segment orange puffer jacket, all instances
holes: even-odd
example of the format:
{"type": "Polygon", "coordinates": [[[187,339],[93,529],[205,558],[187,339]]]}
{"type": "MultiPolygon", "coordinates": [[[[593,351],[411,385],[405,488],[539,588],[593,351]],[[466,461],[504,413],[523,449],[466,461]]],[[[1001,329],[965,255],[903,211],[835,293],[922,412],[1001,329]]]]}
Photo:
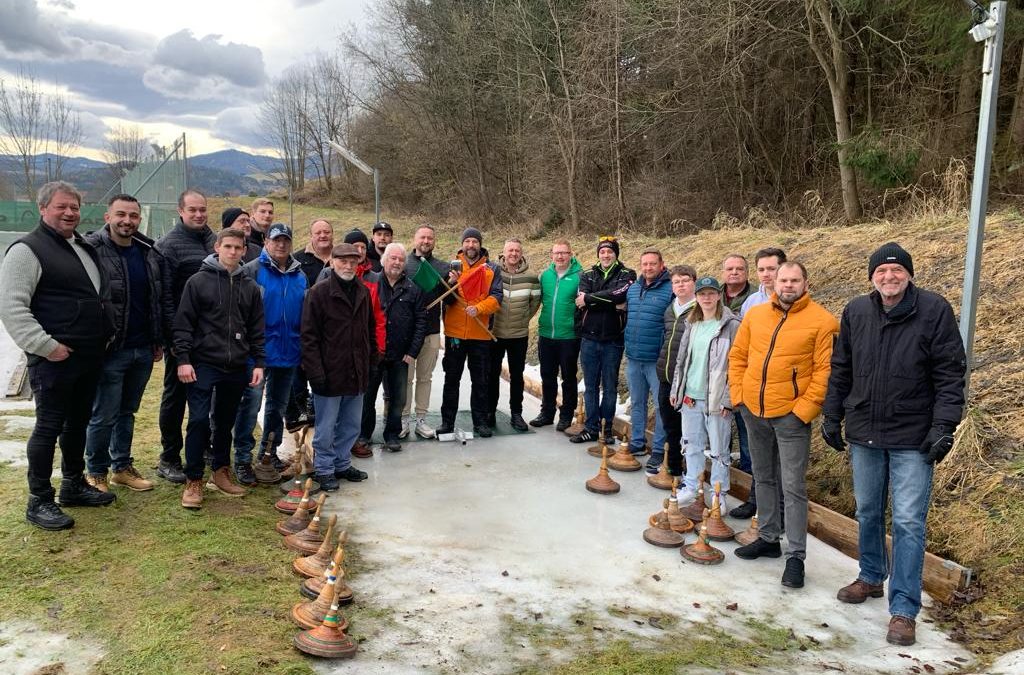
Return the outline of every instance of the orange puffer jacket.
{"type": "Polygon", "coordinates": [[[838,333],[838,323],[835,317],[805,294],[786,312],[779,306],[777,297],[773,292],[770,302],[753,307],[745,315],[735,338],[729,359],[729,379],[733,406],[745,405],[752,414],[765,418],[780,417],[792,412],[806,424],[819,415],[824,401],[830,369],[830,362],[834,338],[838,333]]]}
{"type": "Polygon", "coordinates": [[[447,337],[468,340],[492,340],[481,324],[490,327],[493,315],[499,311],[502,294],[502,281],[500,272],[488,262],[486,249],[482,249],[480,257],[472,267],[460,250],[457,257],[461,264],[460,282],[464,280],[480,266],[485,268],[476,273],[482,275],[484,280],[472,282],[472,286],[482,288],[483,292],[466,298],[461,287],[456,293],[460,299],[456,301],[451,295],[446,298],[447,307],[444,316],[444,332],[447,337]],[[467,305],[476,306],[480,323],[467,315],[465,311],[467,305]]]}

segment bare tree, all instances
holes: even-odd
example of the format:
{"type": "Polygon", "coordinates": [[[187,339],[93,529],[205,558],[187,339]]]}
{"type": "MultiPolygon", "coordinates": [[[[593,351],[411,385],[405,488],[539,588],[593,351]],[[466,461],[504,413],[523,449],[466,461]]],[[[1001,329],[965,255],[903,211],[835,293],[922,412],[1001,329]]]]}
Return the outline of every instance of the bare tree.
{"type": "Polygon", "coordinates": [[[63,167],[66,161],[81,145],[84,135],[82,130],[80,113],[72,106],[67,95],[55,90],[53,94],[47,96],[45,101],[46,111],[46,141],[44,145],[45,151],[54,154],[54,171],[52,175],[48,175],[48,180],[61,180],[63,172],[63,167]]]}
{"type": "Polygon", "coordinates": [[[103,151],[104,158],[110,167],[115,178],[120,178],[126,173],[142,162],[150,146],[139,125],[133,124],[118,124],[107,135],[103,151]]]}
{"type": "Polygon", "coordinates": [[[290,68],[272,83],[259,109],[259,118],[269,142],[276,148],[277,153],[281,160],[285,177],[292,190],[301,190],[304,186],[308,137],[306,125],[303,120],[310,103],[310,94],[308,78],[301,68],[290,68]]]}
{"type": "Polygon", "coordinates": [[[30,197],[35,193],[36,157],[43,144],[45,133],[45,97],[34,76],[30,74],[21,73],[11,83],[0,79],[0,150],[5,154],[16,156],[21,166],[24,192],[30,197]]]}

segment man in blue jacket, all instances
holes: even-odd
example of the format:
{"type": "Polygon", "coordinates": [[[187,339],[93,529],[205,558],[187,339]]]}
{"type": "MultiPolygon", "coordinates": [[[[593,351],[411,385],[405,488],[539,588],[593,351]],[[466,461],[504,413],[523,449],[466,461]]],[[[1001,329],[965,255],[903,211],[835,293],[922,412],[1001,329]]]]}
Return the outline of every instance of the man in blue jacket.
{"type": "Polygon", "coordinates": [[[657,365],[664,337],[664,314],[674,298],[669,272],[665,268],[660,250],[648,247],[640,256],[640,278],[627,290],[627,316],[624,340],[627,363],[626,371],[631,403],[631,430],[630,451],[637,455],[645,453],[648,401],[649,396],[653,396],[655,407],[655,424],[652,453],[646,468],[648,473],[657,473],[664,457],[666,436],[661,419],[657,412],[657,403],[660,390],[657,365]]]}
{"type": "Polygon", "coordinates": [[[263,382],[245,390],[236,416],[234,428],[235,476],[239,483],[250,486],[256,483],[252,467],[252,452],[255,442],[253,432],[264,390],[266,397],[260,444],[261,452],[271,452],[278,469],[285,467],[275,456],[283,435],[283,416],[288,402],[296,369],[301,360],[300,339],[302,306],[308,282],[301,265],[292,255],[292,230],[284,224],[276,223],[267,230],[264,249],[258,258],[244,265],[241,272],[259,285],[263,299],[265,323],[266,363],[263,382]]]}

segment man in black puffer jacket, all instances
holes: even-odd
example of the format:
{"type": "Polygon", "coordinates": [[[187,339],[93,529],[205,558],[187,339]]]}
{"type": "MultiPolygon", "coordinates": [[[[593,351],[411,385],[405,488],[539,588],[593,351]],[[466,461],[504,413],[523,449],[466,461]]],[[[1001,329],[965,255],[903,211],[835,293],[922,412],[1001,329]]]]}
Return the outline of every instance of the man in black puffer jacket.
{"type": "Polygon", "coordinates": [[[889,624],[887,642],[906,646],[915,642],[915,619],[920,609],[926,523],[934,466],[952,449],[954,432],[962,417],[964,402],[965,351],[950,304],[942,296],[916,287],[911,281],[915,271],[910,253],[890,241],[870,256],[868,275],[876,291],[853,299],[843,311],[838,340],[833,350],[828,388],[823,408],[822,434],[826,443],[839,451],[846,450],[841,425],[845,416],[845,432],[850,445],[859,532],[859,578],[839,591],[839,601],[858,604],[870,597],[883,597],[885,577],[889,576],[889,624]],[[892,555],[887,554],[885,540],[887,493],[891,487],[893,536],[892,555]]]}
{"type": "MultiPolygon", "coordinates": [[[[200,268],[205,258],[214,252],[215,235],[207,224],[207,205],[205,196],[197,190],[189,189],[180,195],[178,201],[179,220],[174,228],[157,241],[156,248],[165,258],[170,289],[170,304],[176,313],[186,283],[200,268]]],[[[185,387],[177,378],[176,372],[179,362],[173,350],[169,344],[165,356],[164,383],[159,415],[159,423],[162,450],[157,470],[157,475],[173,483],[185,483],[185,475],[182,469],[181,454],[183,446],[182,427],[186,402],[185,387]]]]}

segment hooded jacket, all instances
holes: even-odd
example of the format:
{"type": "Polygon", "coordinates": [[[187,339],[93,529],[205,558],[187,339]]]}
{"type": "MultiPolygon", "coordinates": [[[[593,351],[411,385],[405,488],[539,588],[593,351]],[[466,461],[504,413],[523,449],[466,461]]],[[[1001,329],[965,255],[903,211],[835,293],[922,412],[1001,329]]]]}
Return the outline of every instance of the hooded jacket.
{"type": "Polygon", "coordinates": [[[299,365],[301,358],[300,341],[302,307],[306,290],[306,278],[298,261],[290,255],[285,271],[281,270],[264,248],[257,259],[242,266],[242,273],[258,284],[263,302],[265,324],[266,364],[271,367],[287,368],[299,365]]]}
{"type": "Polygon", "coordinates": [[[623,343],[623,335],[626,324],[626,310],[619,307],[625,303],[629,287],[636,282],[637,276],[635,271],[625,266],[617,259],[606,271],[599,263],[583,273],[580,278],[579,292],[583,294],[585,306],[582,312],[580,327],[580,338],[603,342],[623,343]]]}
{"type": "Polygon", "coordinates": [[[627,295],[627,320],[624,337],[626,358],[637,361],[656,362],[660,353],[664,336],[664,313],[674,300],[669,271],[665,268],[650,284],[642,277],[628,288],[627,295]]]}
{"type": "Polygon", "coordinates": [[[460,283],[479,267],[484,266],[478,274],[482,274],[484,278],[482,285],[484,292],[474,297],[466,297],[462,288],[445,298],[446,309],[444,321],[445,333],[447,337],[465,340],[490,340],[490,337],[477,322],[466,314],[465,309],[467,305],[476,306],[480,322],[489,327],[490,320],[500,309],[502,297],[502,275],[495,265],[489,263],[487,250],[482,248],[478,260],[472,266],[460,249],[456,257],[461,264],[459,276],[460,283]],[[463,302],[457,301],[453,296],[457,294],[463,302]]]}
{"type": "Polygon", "coordinates": [[[730,353],[729,378],[733,408],[744,404],[752,414],[764,418],[781,417],[791,412],[808,425],[819,414],[825,398],[834,338],[838,330],[838,322],[830,313],[812,300],[806,293],[786,311],[779,305],[777,294],[772,293],[771,302],[750,308],[741,324],[730,353]]]}
{"type": "Polygon", "coordinates": [[[574,256],[563,276],[559,277],[553,262],[542,272],[539,278],[541,289],[542,301],[538,322],[538,333],[540,337],[564,340],[577,338],[577,319],[579,314],[575,302],[580,282],[580,276],[583,268],[574,256]]]}
{"type": "Polygon", "coordinates": [[[198,272],[186,282],[173,324],[174,354],[180,364],[206,364],[225,371],[245,370],[250,358],[256,367],[265,367],[264,309],[259,286],[243,273],[241,266],[230,272],[220,263],[216,255],[209,255],[203,262],[198,272]]]}
{"type": "MultiPolygon", "coordinates": [[[[730,309],[724,306],[722,316],[718,323],[717,329],[710,342],[706,368],[706,386],[708,414],[719,414],[723,409],[732,407],[729,386],[729,354],[741,321],[730,309]]],[[[671,382],[670,396],[678,400],[683,398],[690,367],[689,342],[695,324],[688,319],[689,311],[683,315],[683,330],[673,368],[674,373],[671,382]]]]}
{"type": "Polygon", "coordinates": [[[377,333],[369,289],[364,284],[356,283],[351,294],[344,289],[344,282],[333,272],[329,277],[317,282],[307,294],[304,304],[301,335],[302,355],[302,367],[314,393],[323,396],[354,396],[363,394],[368,389],[370,368],[377,363],[376,337],[377,333]]]}
{"type": "Polygon", "coordinates": [[[529,265],[525,256],[521,260],[516,269],[512,271],[507,270],[503,256],[499,256],[502,285],[502,299],[500,311],[494,315],[493,332],[498,339],[512,339],[528,337],[530,320],[540,307],[541,301],[541,286],[537,276],[529,272],[529,265]]]}

